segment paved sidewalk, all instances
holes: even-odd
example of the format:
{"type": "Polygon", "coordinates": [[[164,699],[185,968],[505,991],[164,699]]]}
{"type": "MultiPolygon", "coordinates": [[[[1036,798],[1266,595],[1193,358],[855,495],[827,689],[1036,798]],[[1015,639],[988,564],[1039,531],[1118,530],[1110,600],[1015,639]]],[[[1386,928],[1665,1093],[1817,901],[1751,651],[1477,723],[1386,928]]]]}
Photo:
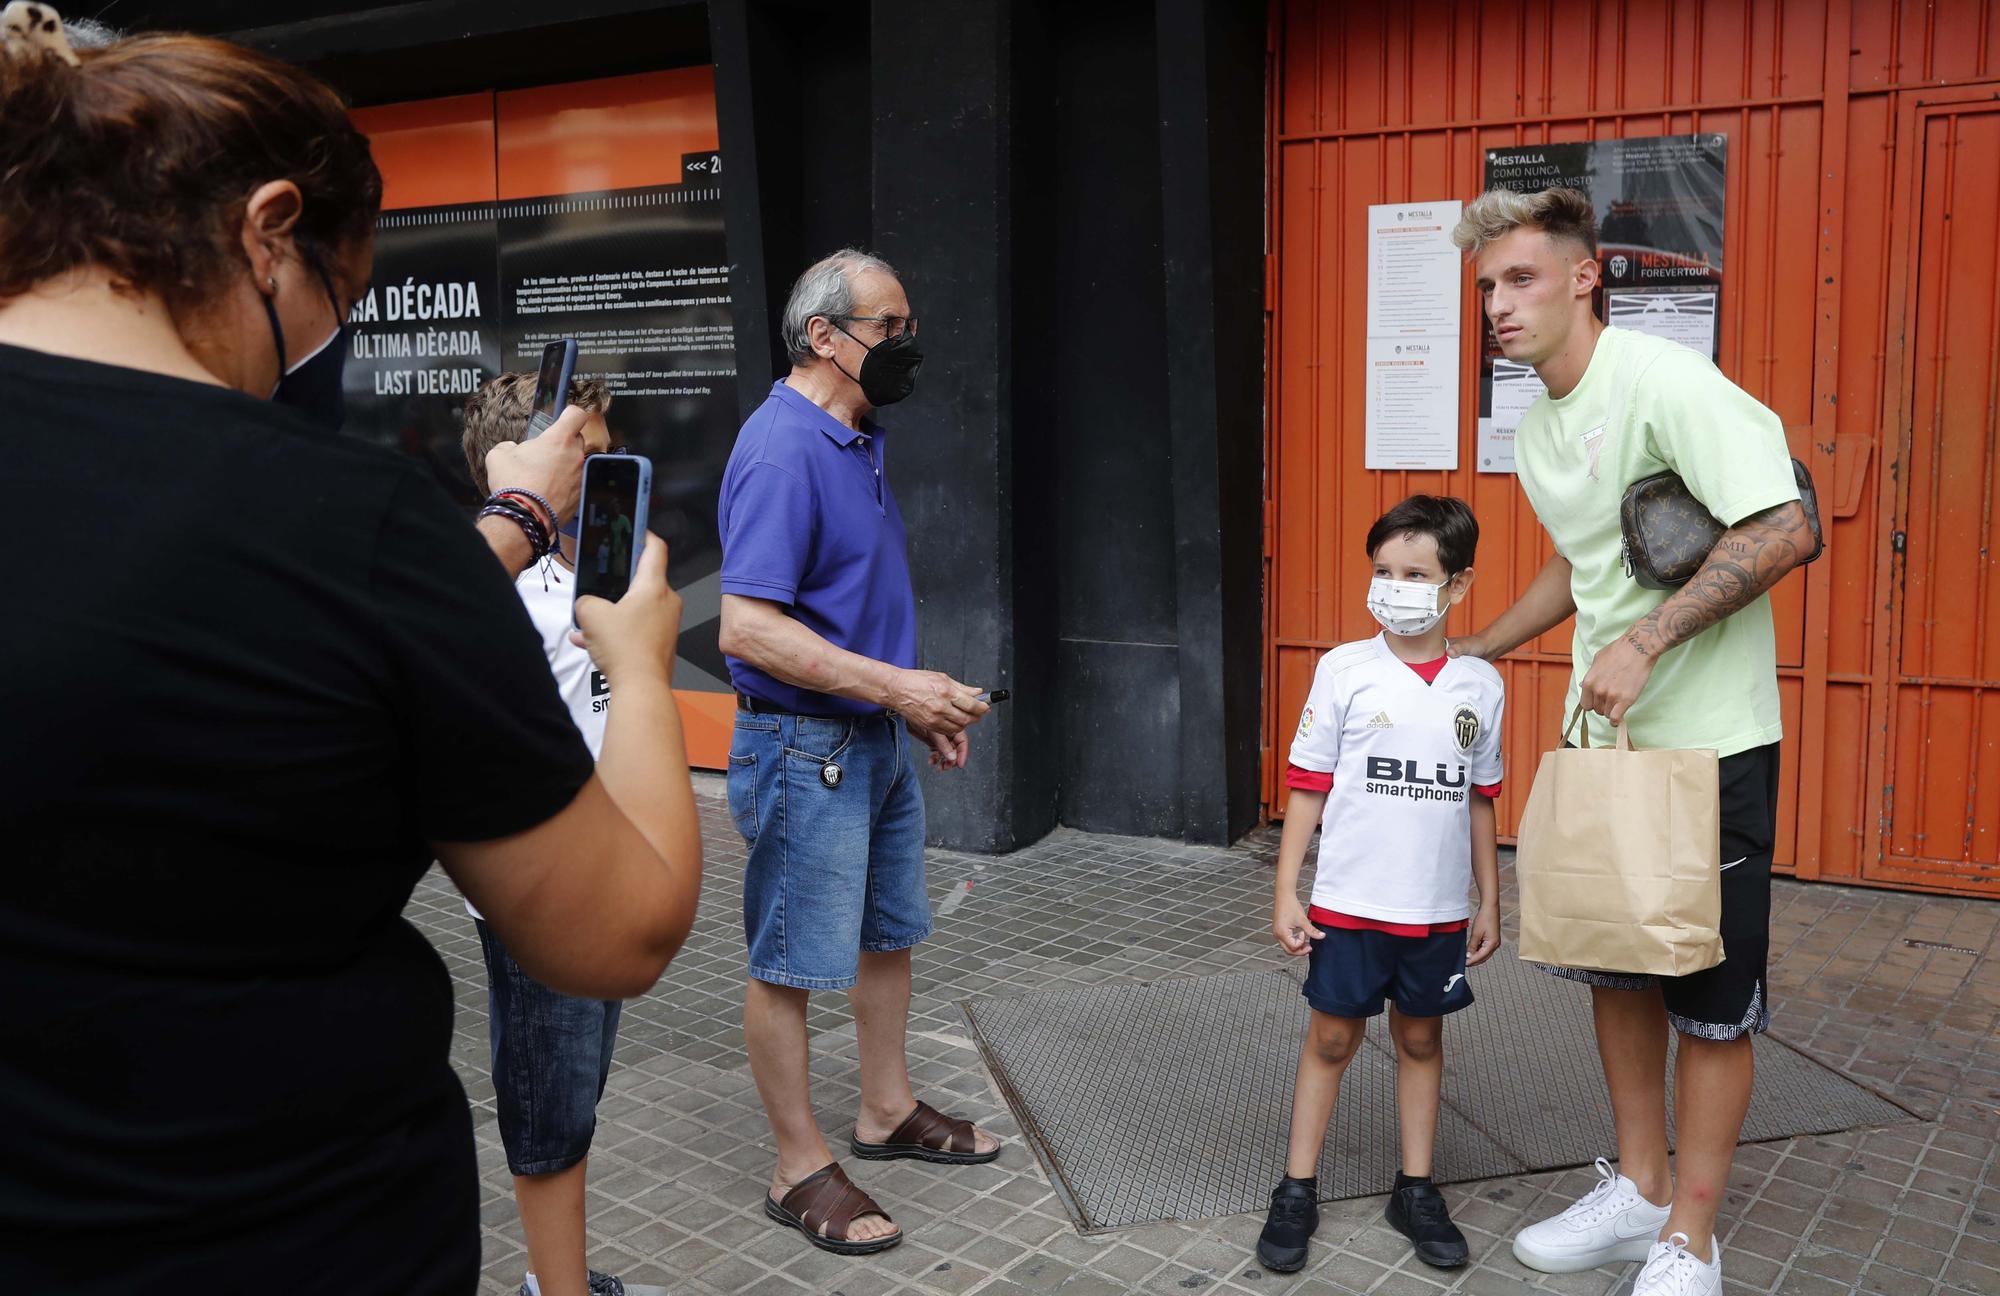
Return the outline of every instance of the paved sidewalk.
{"type": "MultiPolygon", "coordinates": [[[[695,933],[653,994],[628,1006],[591,1163],[592,1265],[683,1293],[987,1294],[1371,1293],[1382,1296],[1539,1291],[1599,1296],[1627,1289],[1631,1269],[1546,1278],[1518,1266],[1506,1243],[1517,1226],[1555,1211],[1594,1182],[1588,1169],[1486,1181],[1445,1190],[1473,1246],[1474,1265],[1453,1275],[1426,1269],[1381,1221],[1382,1197],[1329,1205],[1307,1270],[1295,1276],[1264,1273],[1251,1258],[1261,1216],[1151,1225],[1082,1237],[1073,1229],[972,1046],[958,1000],[1052,985],[1144,981],[1279,965],[1266,929],[1275,832],[1260,832],[1229,851],[1062,831],[1030,849],[997,859],[934,851],[929,881],[940,932],[917,952],[911,1052],[919,1093],[938,1106],[978,1120],[1007,1140],[999,1162],[969,1169],[847,1161],[854,1179],[877,1196],[907,1232],[903,1246],[864,1261],[833,1258],[769,1223],[758,1209],[773,1153],[741,1047],[741,841],[730,826],[717,778],[698,777],[709,871],[695,933]]],[[[2000,905],[1780,882],[1774,902],[1772,989],[1778,1034],[1931,1120],[1743,1148],[1724,1214],[1725,1266],[1730,1293],[2000,1294],[2000,905]]],[[[450,883],[435,871],[418,888],[407,914],[439,947],[459,987],[455,1057],[474,1105],[485,1187],[485,1292],[513,1293],[526,1259],[491,1112],[482,963],[472,928],[450,883]]],[[[858,1092],[853,1025],[842,996],[818,995],[811,1017],[816,1103],[831,1143],[845,1145],[858,1092]]]]}

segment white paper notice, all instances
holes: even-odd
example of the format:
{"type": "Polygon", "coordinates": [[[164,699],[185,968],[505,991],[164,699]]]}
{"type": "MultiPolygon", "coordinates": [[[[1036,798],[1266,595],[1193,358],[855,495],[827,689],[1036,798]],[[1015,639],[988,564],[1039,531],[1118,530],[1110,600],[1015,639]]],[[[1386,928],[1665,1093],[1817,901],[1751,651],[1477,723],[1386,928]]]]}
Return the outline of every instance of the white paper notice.
{"type": "Polygon", "coordinates": [[[1458,334],[1460,327],[1463,260],[1448,236],[1460,217],[1462,203],[1448,202],[1370,206],[1368,336],[1458,334]]]}
{"type": "Polygon", "coordinates": [[[1448,469],[1457,467],[1458,361],[1456,338],[1421,339],[1369,338],[1367,345],[1368,381],[1367,400],[1368,414],[1365,468],[1374,469],[1448,469]]]}
{"type": "Polygon", "coordinates": [[[1453,469],[1458,461],[1459,378],[1458,345],[1462,307],[1463,261],[1448,235],[1460,216],[1462,204],[1454,201],[1375,205],[1369,208],[1368,318],[1365,468],[1371,469],[1453,469]]]}
{"type": "Polygon", "coordinates": [[[1681,343],[1707,357],[1713,357],[1716,333],[1718,293],[1712,289],[1678,290],[1657,289],[1608,292],[1606,304],[1607,323],[1681,343]]]}
{"type": "Polygon", "coordinates": [[[1515,429],[1499,429],[1494,418],[1482,417],[1477,420],[1477,470],[1481,472],[1506,473],[1516,472],[1514,456],[1515,429]]]}
{"type": "Polygon", "coordinates": [[[1478,471],[1511,473],[1516,471],[1514,453],[1516,430],[1527,409],[1546,391],[1532,366],[1495,358],[1493,362],[1491,416],[1479,419],[1478,471]]]}

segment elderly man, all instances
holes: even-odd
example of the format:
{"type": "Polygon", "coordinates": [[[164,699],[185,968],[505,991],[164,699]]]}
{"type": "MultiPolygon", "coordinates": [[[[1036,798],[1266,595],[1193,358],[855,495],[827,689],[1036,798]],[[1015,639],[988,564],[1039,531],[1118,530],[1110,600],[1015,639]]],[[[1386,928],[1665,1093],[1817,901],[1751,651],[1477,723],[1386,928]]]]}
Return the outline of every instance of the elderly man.
{"type": "Polygon", "coordinates": [[[749,962],[744,1028],[751,1065],[779,1150],[765,1212],[827,1251],[858,1256],[895,1246],[902,1236],[885,1211],[847,1179],[815,1123],[809,1092],[806,1004],[810,990],[847,989],[857,1023],[862,1095],[850,1147],[857,1157],[963,1164],[991,1161],[997,1140],[916,1100],[905,1055],[912,948],[932,931],[924,878],[924,811],[914,763],[906,754],[902,729],[926,746],[933,767],[960,769],[968,756],[966,730],[988,710],[976,688],[916,667],[916,629],[904,527],[884,472],[886,432],[869,414],[910,394],[920,363],[916,321],[895,273],[879,259],[845,248],[809,268],[794,285],[781,327],[793,368],[741,429],[722,483],[720,514],[723,544],[721,642],[739,698],[727,781],[730,810],[749,847],[744,903],[749,962]]]}

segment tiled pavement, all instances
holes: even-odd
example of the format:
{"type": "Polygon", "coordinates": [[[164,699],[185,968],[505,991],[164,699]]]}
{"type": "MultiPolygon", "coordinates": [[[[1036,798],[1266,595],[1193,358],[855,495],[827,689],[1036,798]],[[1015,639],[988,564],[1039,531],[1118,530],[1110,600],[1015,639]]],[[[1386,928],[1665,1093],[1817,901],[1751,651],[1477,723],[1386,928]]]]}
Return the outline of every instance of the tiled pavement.
{"type": "MultiPolygon", "coordinates": [[[[1517,1265],[1506,1246],[1513,1229],[1559,1208],[1593,1181],[1588,1169],[1517,1177],[1446,1189],[1476,1260],[1453,1276],[1423,1268],[1380,1219],[1381,1197],[1328,1205],[1310,1266],[1298,1276],[1266,1274],[1250,1258],[1259,1216],[1149,1225],[1084,1237],[1072,1227],[972,1047],[957,1000],[1047,986],[1201,975],[1279,963],[1265,930],[1275,833],[1259,833],[1229,851],[1062,831],[1029,850],[999,859],[934,852],[929,879],[940,931],[917,955],[911,1050],[919,1091],[939,1106],[979,1120],[1007,1140],[997,1164],[966,1168],[848,1162],[850,1172],[894,1213],[908,1240],[868,1260],[836,1259],[768,1223],[757,1208],[772,1152],[741,1047],[740,840],[729,826],[717,779],[697,778],[708,850],[708,876],[694,935],[651,996],[628,1006],[591,1163],[590,1220],[593,1266],[690,1294],[889,1293],[1102,1296],[1125,1292],[1370,1293],[1381,1296],[1542,1291],[1597,1296],[1626,1290],[1630,1270],[1544,1278],[1517,1265]]],[[[1742,1148],[1725,1210],[1725,1266],[1731,1293],[2000,1294],[2000,905],[1780,882],[1775,895],[1773,993],[1779,1034],[1933,1120],[1742,1148]]],[[[492,1125],[482,969],[471,927],[448,881],[434,872],[414,895],[408,915],[438,946],[459,984],[456,1059],[475,1107],[485,1185],[485,1292],[513,1293],[525,1261],[504,1163],[492,1125]]],[[[818,995],[812,1015],[816,1104],[832,1143],[843,1146],[857,1095],[854,1030],[842,996],[818,995]]]]}

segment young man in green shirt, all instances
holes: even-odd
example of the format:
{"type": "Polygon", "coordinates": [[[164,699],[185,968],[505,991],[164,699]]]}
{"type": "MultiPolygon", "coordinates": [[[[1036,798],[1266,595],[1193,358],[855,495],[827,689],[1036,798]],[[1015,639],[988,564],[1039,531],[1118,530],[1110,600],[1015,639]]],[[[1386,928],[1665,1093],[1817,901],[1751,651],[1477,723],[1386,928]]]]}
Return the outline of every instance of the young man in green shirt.
{"type": "Polygon", "coordinates": [[[1714,748],[1720,763],[1723,964],[1683,977],[1639,977],[1551,967],[1550,972],[1592,985],[1597,1038],[1612,1102],[1621,1174],[1600,1159],[1600,1185],[1564,1213],[1525,1228],[1513,1243],[1520,1261],[1547,1273],[1643,1259],[1633,1296],[1720,1296],[1721,1257],[1714,1224],[1753,1085],[1751,1039],[1769,1025],[1765,972],[1781,726],[1769,588],[1809,552],[1810,538],[1779,419],[1700,354],[1677,344],[1601,324],[1591,306],[1600,275],[1592,204],[1574,189],[1529,195],[1493,190],[1468,205],[1453,239],[1472,258],[1484,308],[1506,358],[1533,365],[1548,391],[1525,415],[1515,438],[1520,480],[1556,552],[1519,600],[1482,632],[1450,642],[1451,653],[1496,659],[1574,615],[1573,672],[1566,707],[1588,710],[1592,744],[1608,744],[1623,719],[1636,747],[1714,748]],[[1729,528],[1691,581],[1672,593],[1645,589],[1625,573],[1620,552],[1620,501],[1632,481],[1668,469],[1681,475],[1694,495],[1729,528]],[[1665,1065],[1669,1028],[1678,1033],[1677,1164],[1670,1172],[1666,1142],[1665,1065]]]}

